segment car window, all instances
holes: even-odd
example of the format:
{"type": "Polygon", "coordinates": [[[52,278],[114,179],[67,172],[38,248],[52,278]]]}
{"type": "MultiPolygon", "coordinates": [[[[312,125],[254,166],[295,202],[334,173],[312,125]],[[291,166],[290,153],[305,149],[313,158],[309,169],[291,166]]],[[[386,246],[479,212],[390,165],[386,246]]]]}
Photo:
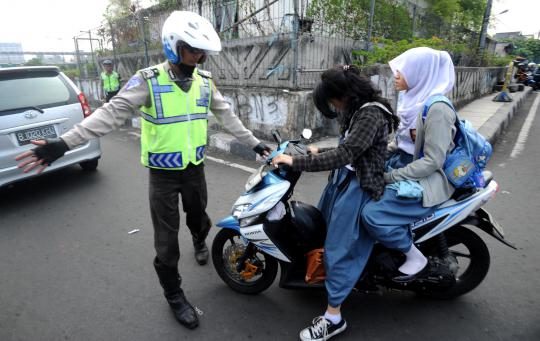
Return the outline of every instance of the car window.
{"type": "Polygon", "coordinates": [[[77,97],[73,90],[67,86],[66,82],[61,78],[57,72],[49,71],[41,71],[37,72],[27,72],[23,73],[19,72],[4,74],[0,74],[0,115],[8,114],[17,109],[32,107],[37,107],[43,109],[56,106],[69,104],[77,102],[77,97]]]}

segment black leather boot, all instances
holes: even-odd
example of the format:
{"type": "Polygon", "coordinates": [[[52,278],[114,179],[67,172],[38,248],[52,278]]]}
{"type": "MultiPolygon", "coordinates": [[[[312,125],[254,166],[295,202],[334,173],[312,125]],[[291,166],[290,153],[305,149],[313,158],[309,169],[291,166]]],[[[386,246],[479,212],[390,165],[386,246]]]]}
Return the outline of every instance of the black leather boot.
{"type": "Polygon", "coordinates": [[[200,265],[206,265],[209,257],[209,251],[205,241],[199,242],[195,242],[194,240],[194,252],[195,258],[197,262],[200,265]]]}
{"type": "Polygon", "coordinates": [[[181,283],[181,278],[176,268],[170,268],[163,264],[155,257],[154,266],[160,282],[164,290],[164,294],[178,322],[190,329],[193,329],[197,327],[199,323],[197,314],[192,306],[187,300],[183,291],[180,287],[181,283]]]}

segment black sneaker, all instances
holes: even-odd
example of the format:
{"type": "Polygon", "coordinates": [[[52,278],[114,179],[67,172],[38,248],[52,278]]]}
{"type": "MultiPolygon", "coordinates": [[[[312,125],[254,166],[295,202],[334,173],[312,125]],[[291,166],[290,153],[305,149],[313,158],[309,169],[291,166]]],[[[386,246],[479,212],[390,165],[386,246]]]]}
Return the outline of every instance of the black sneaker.
{"type": "Polygon", "coordinates": [[[300,339],[303,341],[320,341],[327,340],[336,335],[342,332],[346,329],[347,325],[343,318],[338,324],[334,324],[322,316],[320,316],[313,319],[311,326],[304,329],[300,332],[300,339]]]}

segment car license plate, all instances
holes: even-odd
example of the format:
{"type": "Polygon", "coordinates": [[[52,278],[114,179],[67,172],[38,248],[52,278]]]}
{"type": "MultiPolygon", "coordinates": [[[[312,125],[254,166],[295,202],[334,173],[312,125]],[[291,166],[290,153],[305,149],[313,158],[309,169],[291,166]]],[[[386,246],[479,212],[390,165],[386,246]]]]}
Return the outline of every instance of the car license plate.
{"type": "Polygon", "coordinates": [[[57,137],[57,135],[53,125],[47,125],[45,126],[29,129],[18,131],[15,134],[18,142],[20,146],[24,145],[29,144],[31,140],[44,139],[49,138],[53,138],[57,137]]]}

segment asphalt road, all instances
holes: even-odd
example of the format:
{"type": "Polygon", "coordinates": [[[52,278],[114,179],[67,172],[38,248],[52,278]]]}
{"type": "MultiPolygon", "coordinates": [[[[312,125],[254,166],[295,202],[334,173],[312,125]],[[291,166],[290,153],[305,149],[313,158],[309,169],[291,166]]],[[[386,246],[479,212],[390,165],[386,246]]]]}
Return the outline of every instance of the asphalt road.
{"type": "MultiPolygon", "coordinates": [[[[193,331],[186,330],[174,320],[164,299],[152,266],[153,238],[147,203],[147,171],[138,164],[138,140],[125,129],[102,139],[104,154],[97,172],[87,173],[73,167],[0,190],[0,340],[296,340],[299,331],[325,308],[325,295],[321,292],[290,291],[278,288],[277,282],[267,291],[257,296],[246,296],[234,293],[218,277],[211,264],[201,267],[194,262],[188,231],[184,226],[180,234],[182,255],[180,269],[187,296],[203,313],[200,327],[193,331]],[[138,233],[128,234],[132,229],[140,229],[138,233]]],[[[540,340],[540,250],[540,234],[537,221],[540,217],[540,181],[535,177],[540,163],[540,120],[534,119],[523,149],[516,155],[515,145],[534,98],[540,94],[532,94],[497,145],[490,166],[501,186],[501,193],[486,207],[505,228],[506,236],[519,247],[518,251],[510,249],[482,232],[478,232],[488,244],[492,258],[491,270],[483,283],[471,293],[453,301],[432,301],[401,292],[384,292],[380,295],[353,294],[342,308],[349,325],[349,329],[335,340],[540,340]]],[[[228,215],[232,204],[240,193],[249,174],[242,170],[207,160],[206,170],[209,193],[209,213],[214,222],[228,215]]],[[[305,173],[296,190],[296,200],[315,203],[326,181],[326,173],[305,173]]],[[[257,163],[242,161],[225,155],[211,154],[216,157],[255,168],[257,163]]]]}

